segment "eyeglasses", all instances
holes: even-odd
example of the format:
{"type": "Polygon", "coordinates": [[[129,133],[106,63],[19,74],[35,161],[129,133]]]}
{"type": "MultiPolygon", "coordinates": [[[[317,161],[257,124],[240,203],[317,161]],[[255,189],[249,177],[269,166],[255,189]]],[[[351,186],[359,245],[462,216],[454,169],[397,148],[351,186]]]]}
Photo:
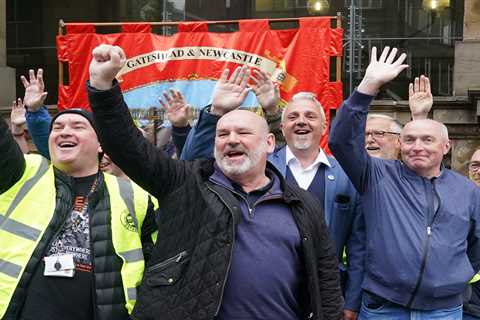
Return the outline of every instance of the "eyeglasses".
{"type": "Polygon", "coordinates": [[[378,130],[370,130],[365,132],[365,137],[367,137],[371,134],[373,138],[380,139],[384,138],[386,134],[397,135],[397,136],[401,134],[397,132],[386,131],[378,130]]]}
{"type": "Polygon", "coordinates": [[[473,162],[469,162],[468,167],[470,171],[479,171],[480,169],[480,161],[471,161],[473,162]]]}

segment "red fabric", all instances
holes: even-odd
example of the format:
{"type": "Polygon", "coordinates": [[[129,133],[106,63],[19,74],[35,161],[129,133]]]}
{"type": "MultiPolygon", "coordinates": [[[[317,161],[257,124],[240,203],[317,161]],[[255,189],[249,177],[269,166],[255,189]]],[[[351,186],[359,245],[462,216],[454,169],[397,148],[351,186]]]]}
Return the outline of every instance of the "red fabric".
{"type": "Polygon", "coordinates": [[[150,24],[146,23],[126,23],[122,24],[122,32],[127,33],[150,33],[152,29],[150,24]]]}
{"type": "Polygon", "coordinates": [[[178,32],[208,32],[208,27],[206,23],[204,22],[186,22],[178,24],[178,32]]]}
{"type": "Polygon", "coordinates": [[[239,31],[242,32],[255,32],[266,31],[270,30],[269,22],[266,18],[261,20],[243,20],[239,21],[239,31]]]}
{"type": "Polygon", "coordinates": [[[66,32],[67,34],[82,33],[95,33],[96,31],[95,26],[92,24],[77,24],[71,23],[73,24],[66,24],[66,32]]]}
{"type": "MultiPolygon", "coordinates": [[[[232,70],[240,64],[246,64],[253,68],[258,68],[260,63],[264,63],[262,69],[275,75],[275,80],[279,80],[281,99],[286,102],[298,91],[310,91],[315,93],[326,110],[338,108],[343,99],[341,83],[329,83],[330,56],[342,55],[342,29],[330,29],[331,18],[319,18],[299,18],[299,29],[279,30],[270,30],[268,20],[239,21],[239,32],[229,33],[208,33],[206,22],[179,23],[178,27],[179,33],[169,37],[161,36],[147,32],[148,24],[123,24],[123,30],[128,32],[107,35],[92,33],[93,25],[83,24],[67,24],[67,35],[57,37],[58,60],[68,62],[69,74],[69,86],[60,85],[58,106],[60,110],[75,107],[89,108],[85,86],[87,79],[92,50],[101,43],[117,45],[123,48],[128,59],[127,66],[140,66],[131,68],[120,76],[121,87],[125,92],[154,83],[179,80],[218,79],[224,67],[232,70]],[[174,50],[166,60],[152,59],[169,50],[174,50]],[[236,58],[232,61],[219,57],[223,54],[232,59],[232,50],[235,50],[236,58]],[[143,55],[150,55],[143,58],[138,57],[143,55]],[[131,33],[136,30],[141,32],[131,33]]],[[[322,146],[326,147],[326,137],[322,141],[322,146]]],[[[326,112],[328,123],[330,112],[326,112]]]]}

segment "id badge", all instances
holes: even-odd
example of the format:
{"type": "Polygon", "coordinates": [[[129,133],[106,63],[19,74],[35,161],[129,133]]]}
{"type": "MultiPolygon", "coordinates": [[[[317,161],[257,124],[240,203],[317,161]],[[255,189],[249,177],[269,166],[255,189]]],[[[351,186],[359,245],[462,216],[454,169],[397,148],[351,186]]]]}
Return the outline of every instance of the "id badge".
{"type": "Polygon", "coordinates": [[[45,263],[44,276],[57,277],[68,277],[72,278],[75,273],[75,264],[73,258],[73,254],[64,254],[62,255],[45,257],[44,259],[45,263]]]}

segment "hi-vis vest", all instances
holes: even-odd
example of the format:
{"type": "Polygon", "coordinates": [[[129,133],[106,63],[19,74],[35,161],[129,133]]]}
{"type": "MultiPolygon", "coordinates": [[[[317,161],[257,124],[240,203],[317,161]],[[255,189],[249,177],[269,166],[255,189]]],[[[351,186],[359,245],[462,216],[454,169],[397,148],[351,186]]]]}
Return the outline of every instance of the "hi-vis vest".
{"type": "MultiPolygon", "coordinates": [[[[36,155],[25,155],[26,169],[20,180],[8,190],[0,195],[0,319],[3,317],[26,266],[49,224],[54,214],[56,203],[55,180],[53,168],[46,159],[36,155]]],[[[144,270],[144,260],[141,241],[140,231],[147,209],[147,193],[139,187],[125,179],[119,179],[105,173],[105,182],[110,198],[112,240],[116,254],[123,260],[123,265],[120,271],[126,301],[125,306],[130,315],[136,301],[136,289],[141,282],[144,270]]]]}

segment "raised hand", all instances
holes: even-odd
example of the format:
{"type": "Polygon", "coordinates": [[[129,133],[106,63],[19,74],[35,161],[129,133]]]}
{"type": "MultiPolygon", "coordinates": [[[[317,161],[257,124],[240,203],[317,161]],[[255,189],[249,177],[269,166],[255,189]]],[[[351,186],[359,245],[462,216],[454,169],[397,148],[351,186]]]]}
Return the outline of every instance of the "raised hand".
{"type": "Polygon", "coordinates": [[[426,119],[431,108],[433,104],[433,96],[432,96],[429,78],[421,74],[420,78],[418,77],[415,78],[414,83],[409,83],[409,104],[413,120],[426,119]]]}
{"type": "Polygon", "coordinates": [[[25,89],[25,93],[23,101],[29,111],[34,112],[36,111],[43,105],[48,93],[44,91],[45,87],[44,88],[43,73],[43,69],[39,68],[36,75],[33,69],[29,69],[29,80],[27,80],[25,76],[22,75],[20,78],[23,85],[25,89]]]}
{"type": "Polygon", "coordinates": [[[107,90],[111,88],[116,75],[123,67],[126,61],[126,57],[123,49],[118,46],[103,44],[96,47],[92,52],[92,59],[89,67],[90,79],[90,85],[95,88],[101,90],[107,90]]]}
{"type": "Polygon", "coordinates": [[[182,93],[174,89],[170,89],[170,91],[163,92],[163,100],[160,96],[159,101],[162,107],[166,112],[167,119],[171,122],[174,127],[187,127],[190,114],[189,109],[189,105],[186,103],[182,93]]]}
{"type": "Polygon", "coordinates": [[[377,51],[376,47],[373,47],[371,53],[371,60],[369,66],[367,67],[365,75],[357,90],[362,93],[372,95],[376,95],[381,86],[397,77],[399,73],[409,66],[403,63],[407,57],[405,53],[403,53],[395,60],[398,51],[396,47],[391,50],[387,45],[384,49],[380,57],[377,60],[377,51]]]}
{"type": "Polygon", "coordinates": [[[250,89],[246,86],[249,78],[250,72],[246,65],[241,67],[237,67],[228,80],[229,69],[225,69],[222,74],[215,87],[213,94],[211,112],[220,116],[239,107],[245,99],[250,89]]]}
{"type": "Polygon", "coordinates": [[[23,126],[26,122],[26,116],[25,118],[26,111],[23,103],[21,98],[18,98],[16,102],[15,100],[12,102],[11,121],[12,126],[21,127],[23,132],[23,126]]]}
{"type": "Polygon", "coordinates": [[[272,82],[267,73],[261,70],[257,70],[253,70],[254,75],[251,75],[250,78],[253,83],[251,87],[257,97],[258,101],[265,111],[269,114],[273,114],[277,112],[279,99],[280,99],[278,87],[272,82]]]}

